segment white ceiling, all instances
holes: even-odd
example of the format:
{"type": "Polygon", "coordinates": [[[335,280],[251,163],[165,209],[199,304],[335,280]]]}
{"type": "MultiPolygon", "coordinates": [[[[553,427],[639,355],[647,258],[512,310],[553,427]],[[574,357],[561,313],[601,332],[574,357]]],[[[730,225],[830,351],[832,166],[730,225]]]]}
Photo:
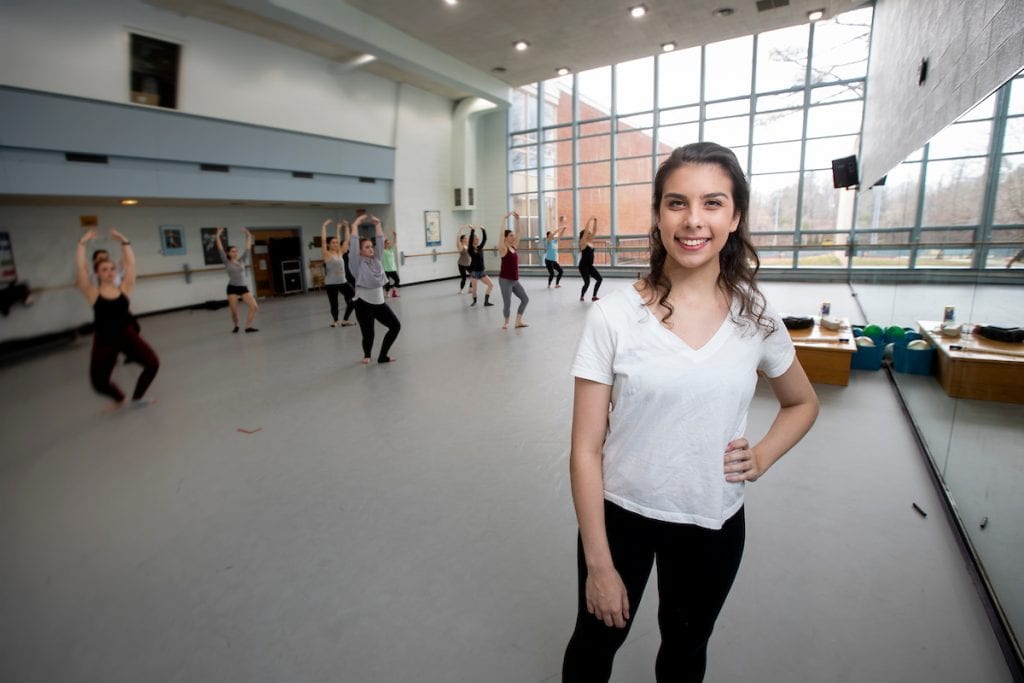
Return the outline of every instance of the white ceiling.
{"type": "MultiPolygon", "coordinates": [[[[398,30],[404,34],[509,85],[517,86],[554,77],[556,68],[566,66],[575,72],[659,53],[661,44],[671,41],[684,48],[803,23],[809,10],[824,9],[826,18],[866,4],[865,0],[789,0],[788,5],[758,12],[757,0],[642,0],[650,12],[640,20],[629,17],[628,8],[641,0],[459,0],[455,7],[438,0],[332,0],[334,4],[350,6],[398,30]],[[512,45],[517,40],[529,41],[531,48],[518,53],[512,45]],[[717,17],[712,13],[723,6],[733,9],[731,16],[717,17]]],[[[327,57],[343,64],[360,55],[335,25],[321,32],[307,23],[285,23],[279,14],[260,10],[269,4],[239,2],[235,0],[143,0],[149,4],[226,25],[327,57]]],[[[359,67],[369,72],[411,84],[457,100],[472,93],[470,88],[462,89],[449,78],[435,78],[400,63],[388,61],[388,50],[382,50],[375,62],[359,67]]],[[[779,5],[787,0],[767,0],[779,5]]]]}

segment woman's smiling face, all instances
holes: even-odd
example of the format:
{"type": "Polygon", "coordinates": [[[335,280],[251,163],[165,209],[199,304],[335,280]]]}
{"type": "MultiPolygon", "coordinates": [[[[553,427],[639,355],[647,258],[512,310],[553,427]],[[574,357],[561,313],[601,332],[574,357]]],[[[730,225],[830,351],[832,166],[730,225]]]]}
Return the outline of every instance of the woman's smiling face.
{"type": "Polygon", "coordinates": [[[666,178],[658,214],[660,238],[669,258],[665,266],[673,267],[669,262],[686,269],[697,269],[710,266],[717,268],[719,254],[733,232],[737,229],[741,216],[734,205],[732,181],[729,175],[716,164],[691,164],[679,167],[666,178]]]}

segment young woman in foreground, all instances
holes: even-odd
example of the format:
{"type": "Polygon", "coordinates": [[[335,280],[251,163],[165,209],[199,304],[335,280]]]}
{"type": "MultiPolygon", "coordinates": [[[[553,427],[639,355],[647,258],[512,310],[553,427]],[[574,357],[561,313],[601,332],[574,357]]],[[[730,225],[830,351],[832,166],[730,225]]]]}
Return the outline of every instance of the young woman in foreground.
{"type": "Polygon", "coordinates": [[[104,412],[109,412],[125,404],[125,395],[111,379],[119,354],[124,353],[127,358],[142,365],[143,369],[136,383],[132,398],[132,405],[145,406],[152,401],[143,397],[159,369],[159,360],[151,347],[140,337],[135,319],[130,312],[128,296],[132,293],[136,278],[134,254],[127,239],[114,229],[110,235],[121,242],[123,278],[117,285],[117,266],[110,259],[97,259],[92,267],[98,284],[94,284],[89,274],[86,256],[86,246],[96,235],[96,230],[90,230],[79,240],[76,255],[77,276],[75,284],[94,310],[94,338],[90,363],[90,377],[93,388],[99,393],[109,397],[113,402],[104,412]]]}
{"type": "Polygon", "coordinates": [[[657,682],[703,681],[708,639],[738,570],[744,542],[744,484],[758,479],[811,428],[819,409],[816,396],[796,358],[789,334],[754,283],[758,260],[748,237],[749,188],[733,152],[714,143],[697,143],[675,150],[659,169],[654,188],[650,274],[634,286],[607,296],[588,314],[573,367],[575,387],[570,474],[578,523],[578,612],[575,630],[564,655],[563,681],[608,681],[615,653],[627,636],[653,565],[657,563],[661,644],[655,667],[657,682]],[[765,376],[781,406],[773,424],[762,440],[752,444],[745,437],[747,414],[759,372],[765,376]]]}

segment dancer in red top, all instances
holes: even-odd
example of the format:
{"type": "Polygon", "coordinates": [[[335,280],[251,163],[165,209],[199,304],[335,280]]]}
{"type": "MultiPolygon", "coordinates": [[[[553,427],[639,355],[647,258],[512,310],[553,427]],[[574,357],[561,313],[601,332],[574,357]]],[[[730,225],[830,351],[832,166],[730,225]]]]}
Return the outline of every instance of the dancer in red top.
{"type": "Polygon", "coordinates": [[[505,230],[503,238],[498,247],[501,262],[499,278],[499,284],[503,300],[503,308],[504,322],[502,329],[507,331],[509,324],[511,301],[511,295],[514,293],[520,301],[516,317],[515,328],[523,328],[529,326],[522,321],[522,316],[529,302],[529,298],[519,281],[518,260],[518,254],[517,250],[520,237],[519,214],[513,211],[506,214],[502,220],[503,224],[511,215],[514,219],[515,230],[505,230]]]}

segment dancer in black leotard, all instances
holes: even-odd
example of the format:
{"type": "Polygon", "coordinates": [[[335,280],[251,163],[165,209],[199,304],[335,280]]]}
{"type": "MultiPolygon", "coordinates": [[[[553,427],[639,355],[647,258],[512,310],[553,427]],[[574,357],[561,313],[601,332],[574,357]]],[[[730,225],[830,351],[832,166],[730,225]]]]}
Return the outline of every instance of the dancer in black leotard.
{"type": "Polygon", "coordinates": [[[128,296],[133,290],[136,278],[135,259],[129,242],[119,231],[111,230],[111,236],[121,242],[122,252],[123,279],[119,286],[114,284],[118,269],[110,259],[99,260],[93,267],[99,285],[94,285],[89,275],[86,254],[86,244],[96,237],[96,230],[90,230],[79,240],[76,255],[77,274],[76,286],[94,309],[95,330],[90,365],[91,384],[96,391],[111,398],[113,402],[104,412],[108,412],[123,405],[126,395],[110,380],[119,354],[124,353],[128,359],[143,366],[143,371],[137,380],[131,403],[136,406],[146,406],[152,401],[143,397],[159,368],[159,361],[153,350],[139,335],[137,323],[130,312],[128,296]]]}
{"type": "Polygon", "coordinates": [[[485,271],[483,247],[486,243],[487,235],[485,228],[479,225],[482,237],[476,237],[476,226],[471,226],[469,238],[468,251],[471,260],[470,271],[471,280],[470,287],[472,298],[471,306],[475,306],[477,302],[477,291],[478,281],[483,281],[487,286],[484,302],[485,307],[494,305],[489,300],[493,287],[493,282],[485,271]]]}
{"type": "Polygon", "coordinates": [[[579,243],[581,254],[578,269],[583,280],[583,286],[581,292],[580,301],[583,302],[592,276],[596,280],[591,301],[599,301],[598,291],[603,279],[600,274],[594,266],[594,249],[592,244],[597,228],[597,217],[591,217],[586,222],[580,234],[579,243]],[[589,227],[593,221],[593,228],[589,227]]]}

